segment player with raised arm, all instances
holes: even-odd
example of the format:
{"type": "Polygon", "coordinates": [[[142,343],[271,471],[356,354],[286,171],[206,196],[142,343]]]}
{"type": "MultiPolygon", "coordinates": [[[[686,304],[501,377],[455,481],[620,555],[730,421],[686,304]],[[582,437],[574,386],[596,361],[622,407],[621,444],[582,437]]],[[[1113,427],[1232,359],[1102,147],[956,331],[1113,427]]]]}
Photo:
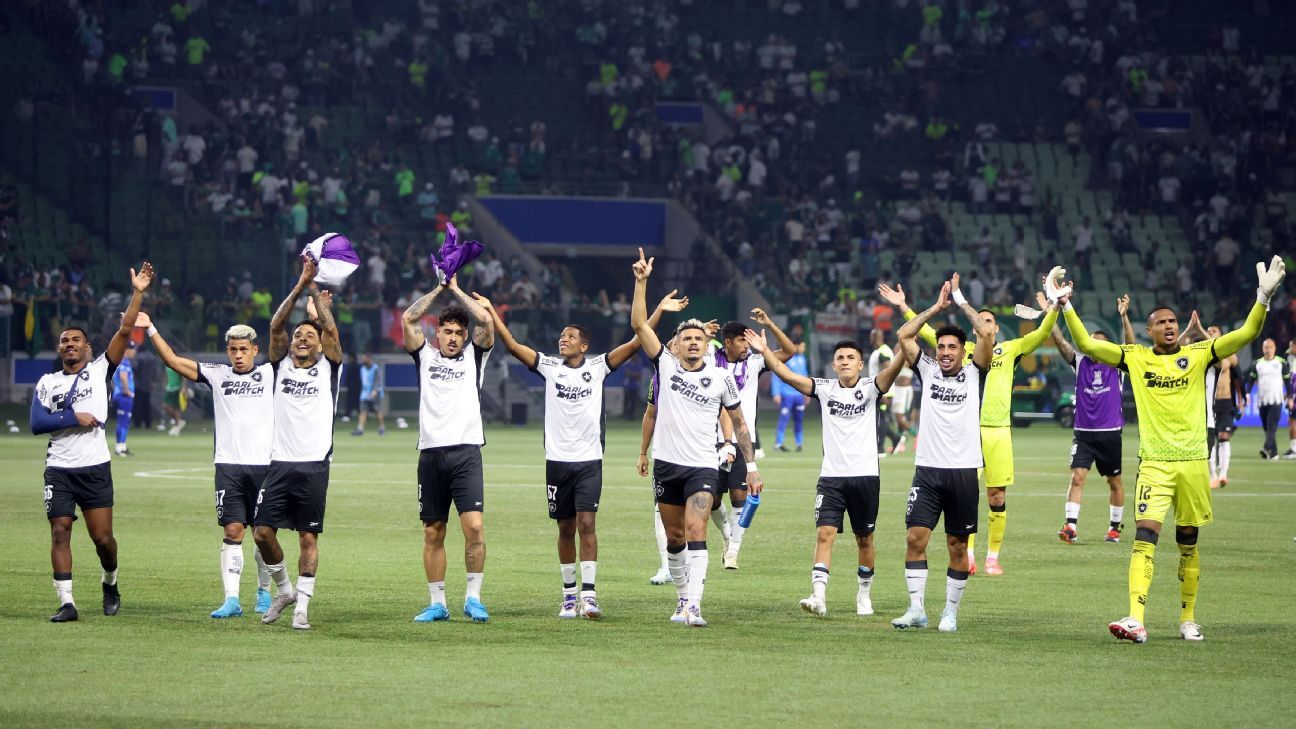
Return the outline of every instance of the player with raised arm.
{"type": "Polygon", "coordinates": [[[968,317],[978,337],[970,360],[966,360],[967,335],[963,329],[949,324],[936,330],[935,357],[920,353],[917,341],[920,328],[949,306],[951,291],[957,289],[958,273],[943,285],[935,304],[903,325],[897,334],[904,359],[915,363],[915,369],[923,382],[919,436],[915,451],[915,471],[905,516],[907,539],[905,577],[911,604],[905,613],[891,622],[896,629],[926,628],[925,594],[928,572],[926,549],[935,525],[944,517],[949,560],[945,606],[938,627],[941,632],[957,631],[957,612],[969,577],[967,547],[969,536],[976,532],[979,494],[977,472],[983,461],[979,428],[980,388],[994,355],[994,325],[987,319],[973,313],[968,317]]]}
{"type": "MultiPolygon", "coordinates": [[[[729,321],[720,328],[721,345],[709,353],[715,364],[731,373],[739,389],[743,418],[756,439],[755,430],[760,375],[766,368],[765,359],[750,348],[745,337],[746,325],[736,321],[729,321]]],[[[741,452],[731,441],[722,441],[718,447],[732,449],[736,454],[731,467],[720,471],[716,497],[718,502],[727,491],[730,499],[730,508],[727,517],[727,545],[723,557],[725,569],[739,569],[738,558],[745,532],[738,520],[747,498],[746,479],[746,461],[741,452]]],[[[779,346],[773,354],[780,362],[785,362],[796,353],[796,346],[762,309],[756,307],[750,311],[752,320],[772,333],[779,346]]]]}
{"type": "MultiPolygon", "coordinates": [[[[1064,510],[1064,524],[1058,532],[1059,540],[1072,545],[1078,541],[1077,532],[1084,485],[1090,470],[1095,464],[1100,475],[1106,478],[1109,486],[1109,527],[1105,540],[1109,542],[1119,542],[1123,526],[1124,496],[1122,476],[1123,430],[1122,387],[1125,373],[1077,352],[1062,335],[1060,328],[1054,325],[1051,330],[1052,339],[1061,356],[1076,372],[1074,421],[1070,463],[1071,475],[1064,510]]],[[[1117,310],[1122,320],[1123,342],[1128,345],[1135,342],[1133,327],[1128,316],[1129,294],[1117,298],[1117,310]]],[[[1105,341],[1109,338],[1105,332],[1094,331],[1092,337],[1105,341]]],[[[1048,306],[1045,297],[1040,293],[1038,297],[1041,307],[1048,306]]]]}
{"type": "Polygon", "coordinates": [[[745,335],[751,347],[764,355],[766,364],[775,375],[802,394],[819,402],[822,415],[823,460],[816,488],[815,515],[817,538],[811,575],[812,594],[799,602],[802,610],[821,617],[827,614],[826,591],[830,572],[833,543],[844,525],[843,514],[849,515],[858,550],[856,614],[872,616],[871,588],[875,566],[874,532],[880,495],[879,461],[875,435],[877,402],[890,388],[905,361],[904,353],[894,357],[876,377],[860,377],[864,362],[862,348],[852,340],[839,341],[834,345],[833,364],[837,379],[811,378],[794,372],[769,351],[764,335],[748,330],[745,335]]]}
{"type": "Polygon", "coordinates": [[[456,277],[451,278],[411,304],[402,317],[405,348],[416,363],[419,379],[419,425],[417,479],[419,515],[425,533],[422,554],[430,597],[429,605],[413,619],[420,623],[449,620],[445,588],[446,566],[445,540],[451,504],[456,508],[465,543],[466,590],[462,613],[474,622],[489,622],[489,614],[481,599],[486,551],[484,539],[484,478],[480,451],[485,441],[480,405],[480,392],[487,362],[494,343],[495,329],[492,317],[482,304],[459,288],[456,277]],[[441,310],[435,332],[436,347],[427,339],[419,323],[436,298],[447,289],[457,300],[441,310]]]}
{"type": "MultiPolygon", "coordinates": [[[[605,379],[640,350],[637,336],[605,354],[589,355],[590,331],[575,323],[562,329],[557,344],[557,356],[546,355],[518,342],[487,298],[474,293],[474,298],[491,316],[497,336],[512,356],[545,380],[544,446],[546,458],[546,494],[549,515],[558,525],[558,552],[563,592],[558,618],[602,618],[596,592],[597,552],[596,516],[601,498],[605,419],[602,393],[605,379]],[[580,584],[577,592],[577,551],[576,536],[579,532],[580,584]]],[[[654,328],[665,311],[683,311],[688,303],[687,297],[676,299],[674,290],[661,301],[648,322],[654,328]]]]}
{"type": "MultiPolygon", "coordinates": [[[[1041,323],[1031,332],[1021,337],[995,343],[992,359],[985,380],[980,413],[981,436],[988,512],[988,539],[985,570],[986,575],[1002,575],[1003,571],[999,558],[1006,531],[1006,489],[1015,482],[1011,426],[1013,381],[1016,368],[1022,358],[1031,354],[1048,338],[1058,315],[1055,307],[1050,307],[1041,323]]],[[[983,320],[992,330],[996,338],[1000,332],[997,316],[986,307],[978,311],[969,304],[960,290],[955,275],[951,295],[952,301],[968,316],[983,320]]],[[[903,291],[898,288],[894,291],[884,286],[880,291],[885,299],[901,307],[906,319],[912,319],[915,313],[905,304],[903,291]]],[[[930,346],[936,346],[935,330],[928,326],[920,329],[919,336],[930,346]]],[[[973,542],[969,539],[969,571],[974,571],[975,560],[973,542]]],[[[967,350],[970,357],[973,344],[968,343],[967,350]]]]}
{"type": "Polygon", "coordinates": [[[1216,339],[1180,346],[1178,321],[1172,308],[1161,306],[1148,313],[1147,328],[1153,346],[1131,345],[1120,346],[1091,338],[1067,296],[1061,296],[1065,319],[1077,349],[1096,360],[1120,369],[1129,374],[1140,422],[1139,467],[1136,494],[1136,534],[1128,572],[1130,615],[1107,626],[1116,638],[1142,643],[1149,637],[1142,622],[1154,567],[1154,552],[1168,509],[1174,508],[1176,541],[1180,552],[1178,571],[1181,595],[1180,636],[1189,641],[1203,640],[1200,626],[1194,621],[1200,572],[1198,548],[1199,528],[1213,522],[1207,462],[1206,421],[1203,405],[1206,397],[1206,372],[1217,360],[1235,353],[1260,334],[1271,297],[1278,290],[1286,273],[1282,258],[1275,256],[1267,269],[1263,262],[1257,264],[1258,279],[1257,300],[1242,327],[1216,339]]]}
{"type": "Polygon", "coordinates": [[[718,473],[714,443],[715,423],[722,407],[728,410],[738,447],[746,461],[746,485],[752,494],[759,494],[763,484],[755,463],[752,441],[742,410],[737,384],[730,372],[707,361],[705,326],[698,320],[688,319],[677,327],[675,336],[678,355],[664,347],[649,323],[646,302],[647,281],[652,272],[653,258],[645,259],[641,248],[639,260],[632,265],[636,281],[630,319],[644,352],[654,364],[660,382],[656,425],[652,447],[654,492],[667,535],[669,568],[678,593],[678,602],[670,620],[697,627],[705,626],[701,605],[709,559],[706,541],[707,522],[715,496],[718,473]],[[689,549],[686,566],[684,550],[689,549]]]}
{"type": "Polygon", "coordinates": [[[102,567],[102,608],[106,616],[116,615],[122,605],[117,581],[118,547],[113,531],[114,485],[104,427],[108,414],[110,379],[123,357],[146,289],[154,274],[150,263],[144,262],[139,271],[130,270],[133,293],[119,326],[103,353],[94,358],[87,331],[79,326],[67,327],[60,333],[57,352],[60,369],[42,376],[37,382],[30,409],[30,425],[33,435],[49,434],[44,473],[44,504],[51,531],[51,554],[53,585],[60,606],[50,622],[75,622],[79,616],[73,597],[71,535],[79,507],[102,567]]]}
{"type": "MultiPolygon", "coordinates": [[[[269,362],[258,365],[255,360],[259,352],[254,328],[243,324],[232,325],[225,333],[226,349],[229,364],[201,362],[178,356],[146,315],[141,311],[136,326],[146,327],[151,342],[164,364],[189,381],[208,386],[212,393],[214,420],[215,509],[217,521],[224,531],[219,561],[224,593],[224,603],[210,614],[212,618],[231,618],[243,615],[239,594],[244,561],[242,544],[271,460],[271,444],[274,438],[274,369],[269,362]]],[[[260,550],[253,548],[258,576],[256,613],[265,613],[271,605],[271,579],[260,550]]]]}
{"type": "Polygon", "coordinates": [[[318,538],[323,530],[333,444],[333,420],[343,356],[338,330],[327,300],[314,281],[319,265],[306,255],[299,280],[273,316],[270,329],[269,360],[274,375],[272,455],[253,514],[254,538],[277,592],[261,621],[266,624],[275,622],[287,606],[295,604],[291,628],[309,630],[308,605],[314,594],[318,559],[318,538]],[[298,582],[294,590],[284,562],[284,554],[276,535],[279,528],[295,529],[299,535],[298,582]],[[318,320],[305,319],[293,329],[290,342],[286,323],[297,301],[304,291],[309,295],[318,320]]]}

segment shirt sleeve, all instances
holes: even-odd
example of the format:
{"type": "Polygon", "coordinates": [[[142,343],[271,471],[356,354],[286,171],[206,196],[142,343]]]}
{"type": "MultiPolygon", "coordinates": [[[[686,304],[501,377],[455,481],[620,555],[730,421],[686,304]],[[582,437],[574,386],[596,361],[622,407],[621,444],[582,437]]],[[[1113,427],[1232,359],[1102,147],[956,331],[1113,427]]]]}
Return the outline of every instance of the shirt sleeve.
{"type": "Polygon", "coordinates": [[[731,373],[725,371],[723,374],[723,391],[721,395],[721,402],[723,406],[731,410],[737,408],[741,405],[741,400],[736,381],[731,373]]]}

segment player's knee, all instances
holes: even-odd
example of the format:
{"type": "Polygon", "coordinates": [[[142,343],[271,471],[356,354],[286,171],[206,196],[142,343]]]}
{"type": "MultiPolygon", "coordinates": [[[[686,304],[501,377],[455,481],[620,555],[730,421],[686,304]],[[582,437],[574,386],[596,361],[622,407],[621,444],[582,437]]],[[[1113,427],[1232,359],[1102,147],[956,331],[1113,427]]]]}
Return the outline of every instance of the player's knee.
{"type": "Polygon", "coordinates": [[[115,545],[115,539],[110,529],[97,532],[92,532],[90,536],[93,543],[97,549],[107,548],[115,545]]]}
{"type": "Polygon", "coordinates": [[[929,537],[925,534],[909,531],[906,538],[907,547],[911,550],[920,550],[925,549],[929,537]]]}
{"type": "Polygon", "coordinates": [[[579,512],[576,517],[575,524],[577,531],[583,536],[589,536],[595,534],[595,525],[596,521],[594,512],[579,512]]]}
{"type": "Polygon", "coordinates": [[[817,539],[820,544],[830,544],[834,542],[838,532],[837,528],[833,526],[820,526],[817,530],[817,539]]]}
{"type": "Polygon", "coordinates": [[[51,537],[53,542],[57,544],[65,544],[71,541],[72,524],[70,520],[60,519],[51,521],[51,537]]]}
{"type": "Polygon", "coordinates": [[[571,538],[575,535],[577,527],[575,518],[569,519],[561,519],[557,520],[559,536],[565,538],[571,538]]]}
{"type": "Polygon", "coordinates": [[[241,542],[245,533],[245,528],[243,524],[237,523],[233,523],[231,524],[227,524],[224,528],[224,534],[225,538],[237,542],[241,542]]]}
{"type": "Polygon", "coordinates": [[[1071,474],[1070,483],[1070,488],[1082,488],[1087,478],[1087,471],[1073,470],[1071,474]]]}
{"type": "Polygon", "coordinates": [[[1155,545],[1159,539],[1159,533],[1151,529],[1144,527],[1138,527],[1136,530],[1135,540],[1149,543],[1155,545]]]}
{"type": "Polygon", "coordinates": [[[870,549],[873,545],[873,533],[867,534],[856,534],[855,536],[858,548],[863,549],[870,549]]]}
{"type": "Polygon", "coordinates": [[[1193,546],[1197,544],[1199,533],[1197,527],[1189,527],[1181,526],[1176,529],[1175,537],[1177,544],[1187,546],[1193,546]]]}

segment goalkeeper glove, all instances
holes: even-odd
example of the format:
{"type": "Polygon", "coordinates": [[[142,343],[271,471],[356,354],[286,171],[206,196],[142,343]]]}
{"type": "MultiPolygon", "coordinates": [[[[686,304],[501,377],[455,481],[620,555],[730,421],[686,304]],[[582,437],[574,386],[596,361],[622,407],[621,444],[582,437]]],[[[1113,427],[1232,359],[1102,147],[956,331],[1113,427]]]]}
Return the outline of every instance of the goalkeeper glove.
{"type": "Polygon", "coordinates": [[[1271,298],[1277,291],[1285,276],[1285,263],[1280,256],[1275,255],[1266,270],[1264,262],[1257,262],[1256,267],[1259,284],[1257,291],[1257,301],[1268,308],[1271,298]]]}

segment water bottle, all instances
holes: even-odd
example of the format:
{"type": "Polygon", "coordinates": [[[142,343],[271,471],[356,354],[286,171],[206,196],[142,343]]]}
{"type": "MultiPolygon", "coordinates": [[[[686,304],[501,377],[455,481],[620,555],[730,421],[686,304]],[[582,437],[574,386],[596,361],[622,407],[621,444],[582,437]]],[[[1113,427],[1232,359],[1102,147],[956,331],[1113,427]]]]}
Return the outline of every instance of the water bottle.
{"type": "Polygon", "coordinates": [[[738,521],[739,526],[745,529],[750,527],[761,501],[759,494],[750,494],[747,499],[740,513],[738,521]]]}

